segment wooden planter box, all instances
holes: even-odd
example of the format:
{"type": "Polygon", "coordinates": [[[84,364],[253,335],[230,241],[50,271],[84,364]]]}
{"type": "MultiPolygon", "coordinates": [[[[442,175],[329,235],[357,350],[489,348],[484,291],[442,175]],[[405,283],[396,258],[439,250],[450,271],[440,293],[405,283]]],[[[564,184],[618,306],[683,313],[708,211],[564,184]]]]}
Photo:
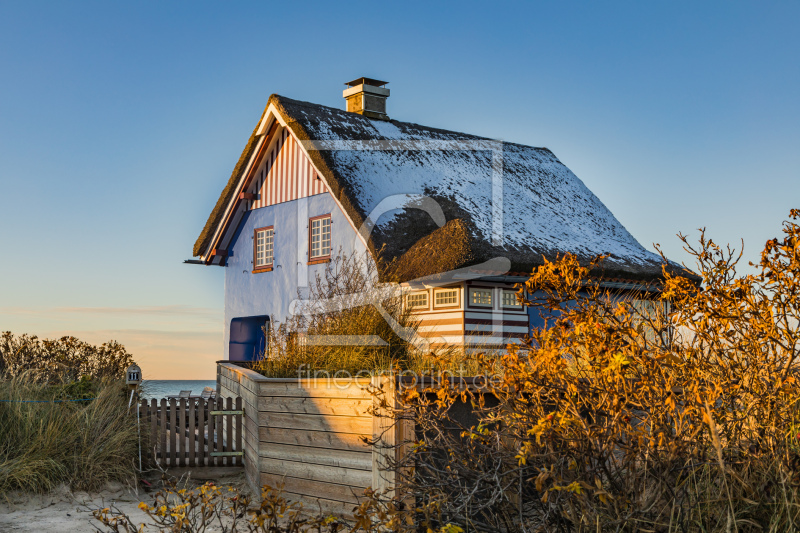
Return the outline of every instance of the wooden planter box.
{"type": "Polygon", "coordinates": [[[285,378],[267,378],[253,371],[234,364],[221,362],[217,366],[218,394],[222,397],[241,397],[244,411],[244,464],[248,483],[255,494],[260,494],[261,485],[283,486],[287,499],[301,501],[307,509],[346,515],[364,498],[364,490],[370,486],[380,490],[392,490],[395,474],[387,466],[387,453],[396,457],[401,450],[400,443],[413,440],[413,425],[395,424],[379,398],[388,397],[395,401],[394,378],[305,379],[285,378]],[[379,387],[387,396],[374,397],[369,386],[379,387]]]}

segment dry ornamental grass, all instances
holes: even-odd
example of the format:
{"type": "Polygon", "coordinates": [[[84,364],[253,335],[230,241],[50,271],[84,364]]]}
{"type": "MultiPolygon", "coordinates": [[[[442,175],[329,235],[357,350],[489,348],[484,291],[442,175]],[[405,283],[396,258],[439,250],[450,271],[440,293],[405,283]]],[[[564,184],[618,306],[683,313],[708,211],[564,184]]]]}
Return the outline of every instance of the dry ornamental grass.
{"type": "Polygon", "coordinates": [[[16,337],[6,331],[0,339],[0,383],[0,494],[16,489],[40,492],[50,490],[64,482],[75,490],[91,490],[101,488],[107,481],[133,481],[136,475],[135,462],[138,451],[136,412],[129,410],[125,386],[121,379],[132,358],[120,344],[112,342],[96,347],[67,336],[55,342],[24,335],[16,337]]]}

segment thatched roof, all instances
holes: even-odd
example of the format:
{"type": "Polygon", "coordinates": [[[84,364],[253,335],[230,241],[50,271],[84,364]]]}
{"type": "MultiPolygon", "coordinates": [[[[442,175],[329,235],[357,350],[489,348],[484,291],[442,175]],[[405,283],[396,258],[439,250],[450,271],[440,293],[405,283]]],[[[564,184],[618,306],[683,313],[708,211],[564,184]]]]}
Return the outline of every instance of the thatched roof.
{"type": "MultiPolygon", "coordinates": [[[[303,141],[314,165],[355,225],[359,228],[382,200],[394,194],[398,209],[379,217],[368,243],[373,251],[383,249],[384,259],[394,260],[402,279],[477,264],[499,256],[509,258],[512,270],[526,272],[559,254],[571,253],[586,261],[600,254],[608,255],[603,267],[603,276],[648,280],[661,276],[662,262],[660,257],[642,247],[593,193],[549,150],[510,143],[498,143],[489,139],[404,122],[375,120],[339,109],[272,95],[266,108],[272,104],[298,139],[303,141]],[[424,197],[435,199],[448,223],[441,228],[430,215],[420,210],[424,197]],[[502,222],[492,208],[497,197],[498,183],[502,184],[502,222]]],[[[196,257],[206,253],[214,231],[223,219],[225,207],[237,192],[236,185],[258,139],[254,130],[231,177],[194,248],[196,257]]]]}
{"type": "Polygon", "coordinates": [[[207,221],[193,248],[193,255],[196,257],[202,255],[204,250],[209,246],[212,237],[217,226],[223,218],[225,208],[233,196],[237,194],[236,187],[239,181],[247,163],[250,159],[256,146],[258,139],[256,135],[260,122],[266,112],[266,107],[256,126],[248,139],[244,149],[232,172],[230,177],[207,221]]]}

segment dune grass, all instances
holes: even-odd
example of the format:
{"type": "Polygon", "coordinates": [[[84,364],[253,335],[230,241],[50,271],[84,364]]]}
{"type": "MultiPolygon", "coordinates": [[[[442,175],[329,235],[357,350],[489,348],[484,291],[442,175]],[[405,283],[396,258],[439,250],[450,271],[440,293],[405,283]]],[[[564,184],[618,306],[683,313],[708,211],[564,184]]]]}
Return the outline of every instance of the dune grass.
{"type": "Polygon", "coordinates": [[[10,379],[0,380],[0,493],[16,489],[39,492],[50,490],[61,484],[68,484],[73,490],[95,490],[110,481],[123,481],[135,479],[138,448],[135,405],[129,413],[124,383],[110,380],[84,380],[53,385],[34,381],[23,374],[10,379]],[[88,401],[68,401],[86,397],[94,398],[88,401]]]}

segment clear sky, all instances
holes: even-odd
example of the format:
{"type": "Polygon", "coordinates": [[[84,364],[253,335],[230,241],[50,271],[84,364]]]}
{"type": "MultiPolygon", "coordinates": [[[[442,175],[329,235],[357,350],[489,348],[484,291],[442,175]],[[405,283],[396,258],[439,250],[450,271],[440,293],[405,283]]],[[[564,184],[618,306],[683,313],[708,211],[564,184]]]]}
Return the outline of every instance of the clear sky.
{"type": "Polygon", "coordinates": [[[776,235],[790,208],[800,205],[800,3],[746,2],[357,2],[39,2],[0,2],[0,322],[0,329],[52,337],[69,333],[96,343],[114,338],[127,346],[150,379],[213,379],[222,350],[223,269],[183,264],[271,93],[343,108],[343,82],[363,75],[390,81],[389,115],[396,119],[550,148],[606,205],[645,247],[660,242],[671,259],[687,260],[674,234],[706,227],[717,242],[745,243],[745,257],[755,260],[765,240],[776,235]]]}

